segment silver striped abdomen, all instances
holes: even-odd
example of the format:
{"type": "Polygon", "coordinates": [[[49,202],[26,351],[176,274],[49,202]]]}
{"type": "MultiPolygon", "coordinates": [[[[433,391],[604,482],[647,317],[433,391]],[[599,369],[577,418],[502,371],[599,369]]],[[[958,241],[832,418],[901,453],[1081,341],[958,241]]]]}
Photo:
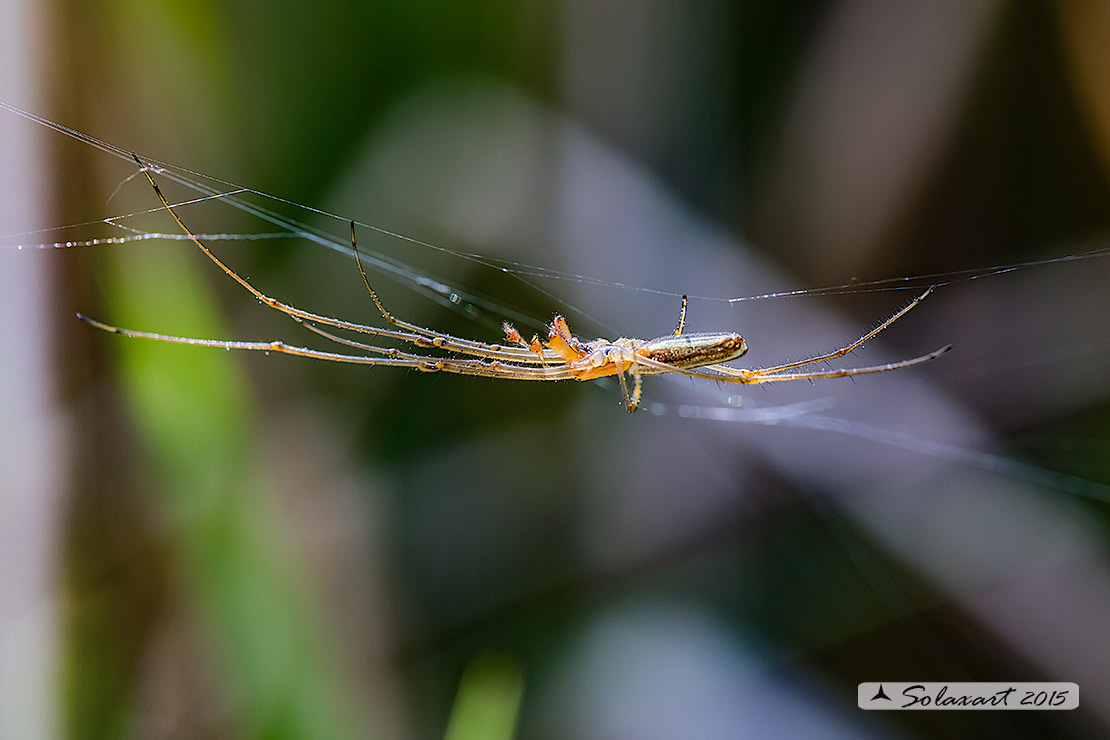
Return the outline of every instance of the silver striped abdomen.
{"type": "MultiPolygon", "coordinates": [[[[681,369],[691,369],[730,361],[743,355],[748,350],[741,335],[734,333],[693,333],[676,336],[666,336],[646,341],[636,348],[636,353],[653,360],[681,369]]],[[[663,371],[651,368],[642,368],[641,374],[657,374],[663,371]]]]}

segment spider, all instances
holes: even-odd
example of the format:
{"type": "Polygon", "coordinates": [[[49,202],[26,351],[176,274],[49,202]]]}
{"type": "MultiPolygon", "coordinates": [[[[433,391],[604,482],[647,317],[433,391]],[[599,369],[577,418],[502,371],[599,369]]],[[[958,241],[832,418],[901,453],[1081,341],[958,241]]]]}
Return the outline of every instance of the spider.
{"type": "Polygon", "coordinates": [[[922,356],[891,363],[857,368],[797,371],[803,367],[838,358],[856,349],[900,319],[933,291],[934,285],[875,328],[842,348],[803,360],[750,370],[722,364],[743,356],[748,348],[742,336],[734,332],[684,333],[687,299],[683,295],[677,328],[671,334],[648,340],[624,337],[611,341],[599,338],[585,343],[574,336],[563,316],[555,316],[545,342],[536,336],[527,342],[510,323],[503,324],[506,344],[474,341],[425,328],[400,319],[387,310],[369,282],[358,251],[353,220],[351,224],[352,248],[363,284],[384,320],[393,328],[379,328],[312,313],[266,296],[213,254],[185,224],[162,193],[150,170],[136,155],[132,155],[160,201],[189,239],[219,268],[268,307],[285,314],[308,329],[332,341],[369,353],[365,355],[317,350],[276,341],[235,341],[182,337],[118,328],[77,313],[79,319],[98,329],[128,337],[190,345],[254,351],[275,352],[330,361],[376,366],[408,367],[423,371],[517,380],[550,381],[575,379],[581,381],[616,375],[627,411],[636,412],[642,396],[642,376],[674,373],[729,383],[752,384],[851,376],[895,370],[928,362],[951,350],[951,344],[922,356]],[[414,354],[394,348],[380,347],[338,336],[314,324],[411,343],[420,348],[452,353],[445,356],[414,354]],[[625,374],[632,378],[632,393],[628,390],[625,374]]]}

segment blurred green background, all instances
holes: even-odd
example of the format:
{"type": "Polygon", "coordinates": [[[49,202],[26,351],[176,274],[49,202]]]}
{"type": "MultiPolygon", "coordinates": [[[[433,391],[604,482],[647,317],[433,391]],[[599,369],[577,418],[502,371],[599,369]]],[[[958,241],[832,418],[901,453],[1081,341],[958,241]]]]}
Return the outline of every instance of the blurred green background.
{"type": "MultiPolygon", "coordinates": [[[[10,467],[51,470],[48,485],[9,485],[12,563],[34,562],[41,592],[5,608],[8,655],[25,620],[42,620],[48,667],[38,682],[5,671],[2,735],[83,738],[389,738],[1104,737],[1110,728],[1108,516],[1110,259],[1066,262],[944,287],[846,365],[876,364],[955,344],[957,350],[925,368],[847,381],[740,390],[681,378],[647,379],[644,412],[628,416],[613,383],[519,384],[126,341],[75,322],[76,310],[133,329],[233,339],[315,340],[244,293],[185,241],[159,240],[30,254],[5,250],[5,265],[41,263],[49,276],[34,333],[4,351],[46,357],[41,409],[6,415],[10,467]],[[1078,681],[1082,708],[1070,713],[864,713],[855,708],[856,683],[878,680],[1078,681]],[[757,412],[817,400],[821,411],[768,426],[757,412]],[[52,443],[14,453],[30,422],[48,414],[52,443]],[[16,503],[37,496],[49,505],[21,515],[16,503]]],[[[11,67],[33,92],[1,99],[151,157],[455,250],[587,277],[568,281],[510,272],[365,230],[360,246],[485,303],[430,301],[427,285],[372,269],[380,297],[400,317],[491,342],[508,315],[528,334],[561,311],[582,336],[657,336],[673,329],[680,294],[690,293],[689,331],[741,330],[757,366],[844,344],[913,296],[892,291],[730,303],[716,299],[1034,260],[1110,247],[1110,7],[1100,2],[759,3],[745,1],[211,2],[38,3],[11,67]]],[[[42,215],[5,214],[4,235],[152,209],[131,227],[175,231],[133,166],[4,113],[5,127],[35,141],[30,165],[6,158],[5,185],[36,186],[42,215]]],[[[350,260],[301,238],[211,244],[260,290],[306,309],[371,322],[378,320],[350,260]]],[[[271,225],[210,200],[180,210],[197,233],[272,231],[271,225]]],[[[346,239],[346,224],[268,200],[271,207],[346,239]]],[[[82,239],[116,232],[95,224],[29,240],[82,239]]],[[[30,305],[10,293],[6,314],[27,318],[30,305]]],[[[163,181],[171,201],[196,195],[163,181]]]]}

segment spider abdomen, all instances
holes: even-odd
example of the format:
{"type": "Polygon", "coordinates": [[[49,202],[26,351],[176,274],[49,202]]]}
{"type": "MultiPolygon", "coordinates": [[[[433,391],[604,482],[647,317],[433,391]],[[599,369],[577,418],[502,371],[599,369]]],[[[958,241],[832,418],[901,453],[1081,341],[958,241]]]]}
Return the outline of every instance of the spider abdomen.
{"type": "Polygon", "coordinates": [[[695,333],[661,337],[644,342],[636,348],[636,353],[642,356],[677,368],[688,369],[731,361],[743,355],[747,350],[745,342],[739,334],[729,332],[725,333],[695,333]]]}

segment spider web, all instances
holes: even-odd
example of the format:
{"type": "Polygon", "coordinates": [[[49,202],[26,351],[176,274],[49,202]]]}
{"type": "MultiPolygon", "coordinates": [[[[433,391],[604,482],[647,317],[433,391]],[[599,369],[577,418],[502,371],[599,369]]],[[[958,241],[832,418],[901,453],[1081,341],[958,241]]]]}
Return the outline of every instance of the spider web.
{"type": "MultiPolygon", "coordinates": [[[[991,515],[1013,527],[1034,520],[1045,490],[1110,501],[1106,485],[1014,458],[950,396],[919,376],[893,374],[878,384],[860,382],[834,394],[823,384],[784,391],[737,394],[733,388],[675,378],[654,378],[645,409],[626,436],[644,435],[656,421],[677,437],[685,460],[703,460],[705,470],[723,464],[713,453],[716,437],[751,448],[800,490],[851,491],[842,504],[873,525],[874,534],[958,594],[957,568],[928,562],[943,558],[943,547],[923,545],[905,522],[888,527],[867,506],[889,480],[929,489],[932,504],[954,522],[964,506],[992,507],[991,515]]],[[[603,270],[576,272],[441,245],[441,241],[417,239],[361,219],[360,229],[405,247],[400,256],[368,242],[359,249],[374,278],[383,276],[494,331],[503,319],[541,328],[545,314],[464,286],[447,275],[481,269],[521,284],[583,321],[615,335],[614,327],[659,324],[658,316],[643,322],[617,304],[657,305],[660,318],[672,315],[683,288],[597,277],[603,270]],[[596,295],[610,296],[604,321],[580,309],[596,295]],[[417,251],[431,254],[431,260],[420,260],[417,251]]],[[[779,344],[772,352],[791,352],[854,337],[867,327],[819,311],[817,297],[890,294],[888,313],[905,303],[906,293],[934,284],[942,288],[908,318],[945,331],[899,342],[899,351],[912,343],[926,350],[948,339],[964,306],[945,304],[945,295],[980,300],[994,287],[1028,276],[1022,291],[1075,264],[1099,265],[1110,248],[1091,244],[1048,258],[965,270],[856,281],[815,288],[778,287],[785,279],[769,270],[753,278],[752,285],[767,279],[775,288],[734,294],[724,290],[691,292],[691,319],[698,327],[719,328],[741,308],[759,307],[778,322],[763,340],[779,344]]],[[[310,244],[349,257],[345,233],[348,211],[318,209],[141,155],[201,238],[221,245],[230,242],[310,244]],[[258,222],[258,231],[206,230],[201,224],[218,220],[217,205],[245,214],[258,222]]],[[[3,249],[96,249],[155,241],[184,241],[185,235],[148,227],[149,220],[164,216],[160,207],[116,208],[126,191],[149,203],[152,199],[127,151],[3,104],[5,109],[119,160],[116,191],[103,208],[108,216],[52,228],[25,230],[0,236],[3,249]]],[[[1005,374],[1035,375],[1068,370],[1074,358],[1104,357],[1108,342],[1092,322],[1076,321],[1067,331],[1040,333],[1051,340],[1034,352],[1015,346],[1011,354],[982,353],[955,368],[931,367],[942,381],[982,377],[996,385],[1005,374]]],[[[732,238],[696,225],[680,231],[711,251],[732,238]]],[[[1089,552],[1090,543],[1078,525],[1079,538],[1068,548],[1044,548],[1054,559],[1089,552]]],[[[883,581],[874,590],[893,603],[906,598],[904,590],[883,581]]],[[[905,497],[903,509],[882,508],[918,518],[926,513],[905,497]]],[[[871,580],[886,577],[874,562],[859,568],[871,580]]],[[[743,263],[751,274],[766,269],[757,259],[743,263]]],[[[1071,272],[1059,278],[1071,285],[1088,285],[1071,272]]],[[[974,614],[997,621],[987,604],[974,614]]],[[[1009,633],[1012,642],[1023,645],[1021,634],[1009,633]]],[[[605,390],[610,401],[616,397],[611,383],[605,390]]],[[[690,284],[689,276],[680,274],[675,281],[690,284]]],[[[1054,509],[1053,522],[1067,517],[1054,509]]],[[[937,534],[926,522],[920,531],[937,534]]],[[[1034,536],[1022,528],[1017,536],[1034,536]]]]}
{"type": "MultiPolygon", "coordinates": [[[[1110,487],[958,444],[823,413],[837,406],[838,399],[829,395],[776,404],[751,393],[745,397],[705,383],[692,391],[717,403],[651,401],[645,406],[652,415],[720,423],[789,427],[838,434],[1034,481],[1091,498],[1110,501],[1110,487]]],[[[350,242],[341,235],[351,219],[339,213],[314,207],[150,157],[140,155],[166,189],[185,196],[170,196],[173,207],[186,214],[218,204],[252,217],[264,227],[258,231],[197,231],[204,242],[273,242],[279,240],[311,244],[352,258],[350,242]]],[[[448,247],[355,219],[360,231],[403,247],[502,275],[557,305],[563,311],[616,334],[616,329],[567,299],[561,285],[640,297],[678,299],[682,291],[551,268],[542,265],[448,247]]],[[[790,288],[739,295],[689,293],[691,304],[732,307],[756,302],[769,303],[787,298],[822,297],[917,291],[931,285],[940,288],[1106,258],[1110,249],[1099,241],[1050,257],[976,268],[864,280],[852,279],[838,284],[808,288],[790,288]]],[[[494,332],[506,320],[542,331],[542,316],[457,283],[424,267],[416,267],[410,250],[402,258],[360,243],[362,259],[369,272],[389,278],[429,300],[452,309],[494,332]]],[[[142,219],[162,213],[160,204],[137,210],[118,211],[102,218],[58,226],[8,233],[0,236],[0,248],[20,250],[95,248],[151,241],[189,241],[185,233],[149,230],[142,219]],[[95,228],[105,235],[87,236],[95,228]]],[[[110,211],[122,190],[135,189],[140,197],[148,195],[145,179],[140,177],[130,151],[0,101],[0,108],[120,161],[128,173],[120,179],[104,207],[110,211]]],[[[1058,363],[1063,356],[1104,353],[1108,348],[1104,337],[1071,345],[1058,345],[1053,351],[982,361],[960,372],[983,374],[1020,364],[1030,366],[1058,363]]]]}
{"type": "MultiPolygon", "coordinates": [[[[1097,246],[1087,245],[1066,254],[998,265],[865,280],[854,278],[839,284],[807,288],[796,288],[736,296],[708,295],[639,285],[446,247],[354,219],[359,228],[422,249],[446,255],[503,273],[554,299],[554,293],[541,285],[563,281],[609,289],[668,297],[730,304],[793,297],[831,296],[881,292],[918,291],[930,286],[943,287],[1047,266],[1110,257],[1110,248],[1099,238],[1097,246]]],[[[206,232],[196,234],[204,241],[265,241],[279,239],[302,240],[354,258],[348,240],[302,219],[279,214],[272,206],[280,203],[306,215],[318,216],[343,230],[351,218],[143,155],[141,159],[160,176],[198,195],[170,203],[176,208],[214,201],[256,217],[278,230],[266,232],[206,232]]],[[[140,216],[163,211],[159,205],[144,210],[117,214],[95,220],[0,235],[0,248],[55,249],[117,245],[150,240],[189,241],[186,234],[149,231],[128,225],[140,216]],[[95,225],[105,225],[119,232],[118,236],[34,241],[37,237],[79,232],[95,225]]],[[[446,305],[458,305],[464,301],[487,310],[509,313],[522,320],[530,319],[506,306],[414,271],[411,266],[361,245],[360,252],[366,264],[446,305]]],[[[0,108],[133,165],[131,151],[0,101],[0,108]]],[[[140,174],[136,171],[119,183],[109,200],[140,174]]]]}

